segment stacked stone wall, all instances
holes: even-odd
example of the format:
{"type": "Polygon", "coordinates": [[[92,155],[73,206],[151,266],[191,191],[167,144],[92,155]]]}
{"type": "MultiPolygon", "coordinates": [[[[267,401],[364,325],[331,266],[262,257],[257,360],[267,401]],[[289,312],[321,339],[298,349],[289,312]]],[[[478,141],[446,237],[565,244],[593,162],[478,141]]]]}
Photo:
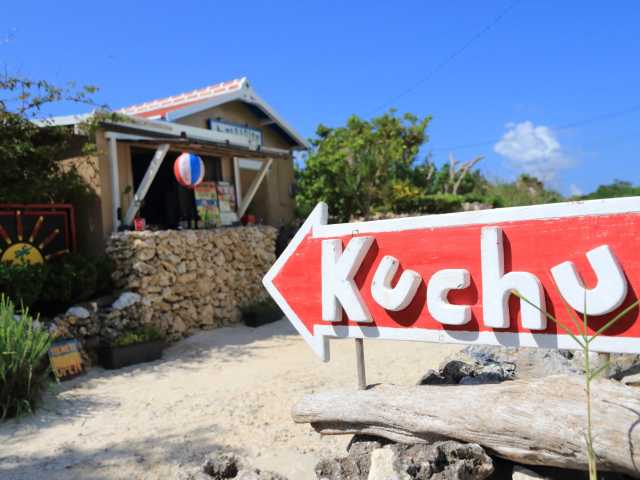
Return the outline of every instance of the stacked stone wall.
{"type": "Polygon", "coordinates": [[[266,225],[208,230],[122,232],[112,235],[108,242],[106,252],[114,261],[114,278],[117,288],[141,294],[141,323],[156,325],[172,338],[177,338],[196,328],[212,328],[237,322],[240,318],[239,307],[266,298],[267,294],[262,285],[261,279],[275,260],[275,245],[277,230],[266,225]]]}

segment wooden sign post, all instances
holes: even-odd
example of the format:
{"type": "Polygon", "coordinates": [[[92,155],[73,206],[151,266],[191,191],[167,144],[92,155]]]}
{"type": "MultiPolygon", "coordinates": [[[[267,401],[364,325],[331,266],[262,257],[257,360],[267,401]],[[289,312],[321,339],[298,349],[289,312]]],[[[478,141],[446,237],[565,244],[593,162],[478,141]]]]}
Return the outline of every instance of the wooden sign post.
{"type": "MultiPolygon", "coordinates": [[[[372,338],[437,342],[574,349],[579,347],[538,309],[512,294],[516,291],[534,305],[574,328],[564,308],[565,302],[580,315],[586,310],[592,333],[634,301],[640,291],[640,197],[635,197],[499,209],[345,224],[327,225],[328,211],[326,204],[319,204],[263,279],[264,285],[298,331],[322,360],[329,360],[329,338],[372,338]]],[[[640,353],[640,318],[636,307],[592,343],[590,347],[593,351],[640,353]]],[[[361,358],[361,342],[357,348],[361,358]]]]}

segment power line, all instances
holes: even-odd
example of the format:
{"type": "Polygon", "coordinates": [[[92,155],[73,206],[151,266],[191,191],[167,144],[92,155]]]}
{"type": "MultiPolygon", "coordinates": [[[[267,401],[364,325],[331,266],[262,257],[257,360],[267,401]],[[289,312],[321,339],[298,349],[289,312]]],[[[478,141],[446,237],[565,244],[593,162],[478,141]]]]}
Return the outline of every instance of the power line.
{"type": "MultiPolygon", "coordinates": [[[[559,131],[567,130],[582,126],[583,126],[624,116],[635,113],[640,112],[640,103],[629,108],[617,111],[604,113],[596,116],[561,125],[547,127],[552,130],[559,131]]],[[[492,140],[480,141],[472,143],[464,144],[451,147],[430,149],[432,152],[451,151],[480,147],[494,144],[501,139],[494,139],[492,140]]]]}
{"type": "Polygon", "coordinates": [[[513,9],[520,0],[514,0],[504,9],[488,24],[482,29],[473,35],[469,40],[438,64],[423,77],[410,87],[391,98],[366,114],[368,116],[392,104],[401,98],[411,93],[431,78],[450,63],[467,49],[477,40],[489,31],[513,9]]]}

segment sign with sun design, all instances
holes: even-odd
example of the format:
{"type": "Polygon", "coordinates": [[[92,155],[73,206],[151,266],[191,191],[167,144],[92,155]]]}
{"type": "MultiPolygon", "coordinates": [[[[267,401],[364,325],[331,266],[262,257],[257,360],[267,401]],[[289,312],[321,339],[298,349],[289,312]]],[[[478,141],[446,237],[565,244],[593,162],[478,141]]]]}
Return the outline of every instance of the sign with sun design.
{"type": "Polygon", "coordinates": [[[65,204],[23,205],[11,204],[9,205],[0,205],[0,261],[7,263],[18,263],[39,264],[65,254],[75,249],[76,238],[74,213],[73,206],[65,204]]]}

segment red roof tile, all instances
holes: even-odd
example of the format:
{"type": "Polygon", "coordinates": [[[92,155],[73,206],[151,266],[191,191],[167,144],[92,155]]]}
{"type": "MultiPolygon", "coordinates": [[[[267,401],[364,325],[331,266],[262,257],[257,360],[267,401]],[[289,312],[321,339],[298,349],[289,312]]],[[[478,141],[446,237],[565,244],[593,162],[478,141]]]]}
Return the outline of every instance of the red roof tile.
{"type": "Polygon", "coordinates": [[[219,95],[239,90],[246,79],[242,78],[216,84],[203,88],[165,98],[134,105],[120,109],[119,113],[144,117],[149,117],[162,116],[169,112],[177,110],[193,104],[199,103],[219,95]]]}

